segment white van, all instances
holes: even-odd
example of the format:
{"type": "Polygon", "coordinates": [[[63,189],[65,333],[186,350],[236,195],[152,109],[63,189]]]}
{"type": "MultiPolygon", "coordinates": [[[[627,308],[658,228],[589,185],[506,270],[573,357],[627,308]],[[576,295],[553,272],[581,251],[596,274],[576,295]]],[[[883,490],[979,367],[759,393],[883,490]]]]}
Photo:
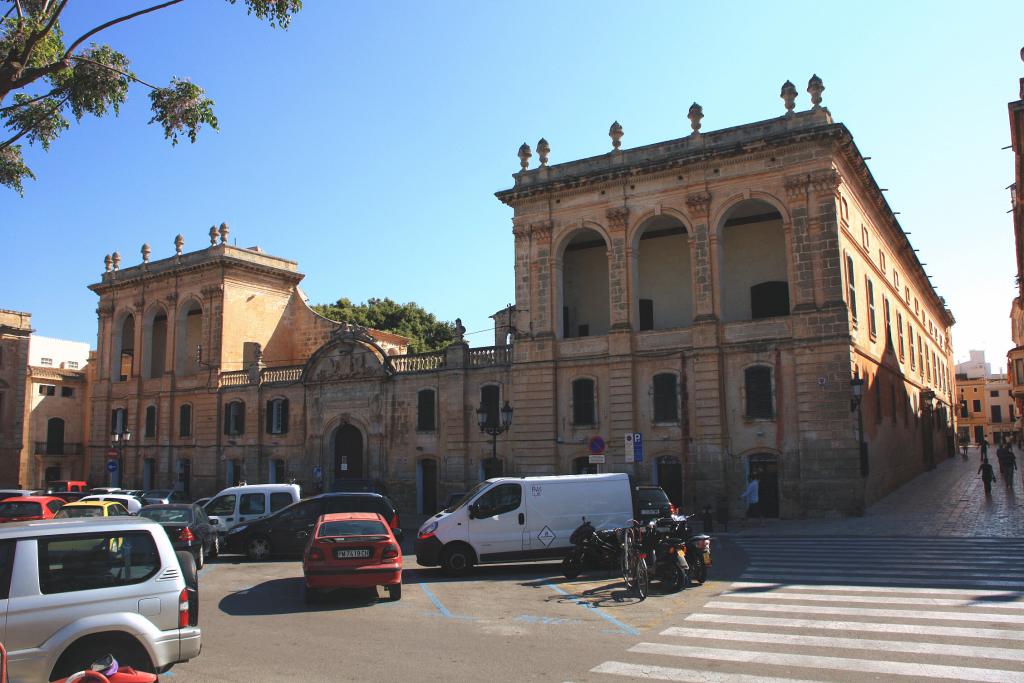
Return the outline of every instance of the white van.
{"type": "Polygon", "coordinates": [[[224,535],[235,526],[265,517],[299,500],[300,490],[298,484],[256,484],[229,487],[222,490],[204,506],[204,510],[220,535],[224,535]]]}
{"type": "Polygon", "coordinates": [[[466,494],[455,508],[441,512],[427,520],[419,530],[415,546],[417,561],[422,566],[441,566],[448,574],[462,574],[475,564],[560,559],[571,549],[570,536],[586,517],[597,529],[624,527],[634,515],[629,475],[622,473],[606,474],[576,475],[490,479],[479,484],[466,494]]]}

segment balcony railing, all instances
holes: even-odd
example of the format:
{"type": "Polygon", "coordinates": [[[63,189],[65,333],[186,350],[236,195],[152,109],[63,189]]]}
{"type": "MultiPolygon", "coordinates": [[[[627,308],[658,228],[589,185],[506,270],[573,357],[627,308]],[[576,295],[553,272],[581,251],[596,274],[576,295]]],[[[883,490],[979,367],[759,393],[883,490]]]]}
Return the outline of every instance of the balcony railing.
{"type": "Polygon", "coordinates": [[[396,373],[406,373],[432,371],[440,369],[445,366],[445,351],[435,352],[417,354],[409,354],[390,357],[391,364],[396,373]]]}
{"type": "Polygon", "coordinates": [[[293,382],[301,379],[304,366],[291,366],[289,367],[283,367],[267,368],[262,371],[262,379],[263,383],[293,382]]]}
{"type": "Polygon", "coordinates": [[[62,455],[66,456],[71,455],[81,455],[83,452],[83,443],[70,443],[66,442],[60,447],[54,448],[55,452],[48,452],[47,442],[34,442],[34,455],[62,455]]]}
{"type": "Polygon", "coordinates": [[[510,364],[512,360],[512,348],[509,344],[508,345],[496,346],[469,349],[469,363],[470,367],[481,367],[510,364]]]}
{"type": "Polygon", "coordinates": [[[246,371],[232,371],[230,372],[225,372],[221,374],[221,386],[244,386],[249,384],[249,373],[246,371]]]}

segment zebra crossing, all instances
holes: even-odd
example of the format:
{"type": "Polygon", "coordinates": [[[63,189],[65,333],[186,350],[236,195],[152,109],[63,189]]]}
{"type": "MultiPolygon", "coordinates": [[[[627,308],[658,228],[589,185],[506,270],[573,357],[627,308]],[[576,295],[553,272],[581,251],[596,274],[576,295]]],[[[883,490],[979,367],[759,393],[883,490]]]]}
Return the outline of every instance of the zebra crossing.
{"type": "Polygon", "coordinates": [[[736,581],[726,585],[697,611],[628,649],[623,655],[592,668],[590,680],[653,680],[725,683],[812,681],[944,680],[1024,683],[1024,539],[761,536],[732,539],[748,557],[746,568],[736,581]]]}

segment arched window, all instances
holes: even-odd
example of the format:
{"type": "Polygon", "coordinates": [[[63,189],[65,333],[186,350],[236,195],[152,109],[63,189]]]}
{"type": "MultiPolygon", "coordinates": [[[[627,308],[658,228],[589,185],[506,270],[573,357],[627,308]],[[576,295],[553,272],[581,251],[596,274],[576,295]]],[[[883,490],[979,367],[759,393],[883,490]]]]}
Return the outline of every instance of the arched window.
{"type": "Polygon", "coordinates": [[[144,364],[144,377],[151,379],[163,377],[165,369],[165,360],[167,348],[167,313],[161,308],[153,310],[147,317],[143,332],[143,344],[146,352],[143,360],[144,364]]]}
{"type": "Polygon", "coordinates": [[[188,376],[197,374],[200,369],[198,351],[202,341],[202,310],[198,302],[193,300],[178,309],[176,327],[175,356],[175,373],[181,376],[188,376]]]}
{"type": "Polygon", "coordinates": [[[179,437],[191,437],[192,433],[192,406],[189,404],[182,404],[179,409],[179,437]]]}
{"type": "Polygon", "coordinates": [[[134,316],[129,313],[116,325],[112,335],[111,355],[110,359],[111,365],[110,378],[112,382],[123,382],[128,380],[133,374],[134,346],[134,337],[135,325],[134,316]]]}
{"type": "Polygon", "coordinates": [[[654,422],[678,422],[679,418],[678,411],[678,402],[677,379],[676,375],[672,373],[663,373],[654,376],[653,381],[654,416],[654,422]]]}
{"type": "Polygon", "coordinates": [[[638,331],[677,328],[691,325],[693,321],[692,273],[690,247],[686,229],[678,219],[663,214],[646,220],[640,230],[635,252],[637,266],[635,304],[637,308],[638,331]]]}
{"type": "Polygon", "coordinates": [[[284,434],[288,432],[289,406],[288,398],[275,398],[267,402],[266,409],[266,432],[269,434],[284,434]]]}
{"type": "Polygon", "coordinates": [[[112,410],[111,417],[111,434],[124,434],[127,430],[127,412],[126,408],[116,408],[112,410]]]}
{"type": "Polygon", "coordinates": [[[576,233],[568,243],[563,252],[561,280],[562,336],[568,338],[607,334],[610,326],[609,272],[608,267],[607,246],[602,235],[591,229],[584,229],[576,233]]]}
{"type": "Polygon", "coordinates": [[[745,416],[751,418],[770,419],[774,417],[772,381],[772,372],[771,367],[763,365],[747,367],[744,372],[745,386],[745,416]]]}
{"type": "Polygon", "coordinates": [[[773,205],[759,199],[749,199],[739,203],[726,213],[720,228],[719,251],[721,267],[719,282],[721,292],[720,313],[723,322],[750,320],[761,317],[789,314],[788,276],[788,256],[782,215],[773,205]]]}
{"type": "Polygon", "coordinates": [[[596,398],[595,383],[593,379],[581,378],[572,381],[572,409],[573,425],[593,425],[597,423],[596,410],[596,398]]]}
{"type": "Polygon", "coordinates": [[[426,431],[431,432],[436,430],[435,407],[435,391],[432,389],[422,389],[417,394],[417,431],[426,431]]]}
{"type": "Polygon", "coordinates": [[[241,435],[245,433],[245,403],[242,401],[232,401],[226,405],[224,416],[224,434],[230,436],[241,435]]]}

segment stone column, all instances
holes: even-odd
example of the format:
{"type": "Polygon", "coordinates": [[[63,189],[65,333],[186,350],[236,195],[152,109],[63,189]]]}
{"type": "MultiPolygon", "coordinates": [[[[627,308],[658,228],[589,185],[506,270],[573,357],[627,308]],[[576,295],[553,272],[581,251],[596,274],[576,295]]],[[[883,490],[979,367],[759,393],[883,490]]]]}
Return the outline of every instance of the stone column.
{"type": "Polygon", "coordinates": [[[784,182],[791,220],[784,225],[788,255],[790,282],[790,289],[792,293],[791,310],[795,313],[816,309],[818,305],[815,294],[815,262],[819,256],[814,252],[815,245],[810,236],[809,213],[809,175],[801,175],[785,178],[784,182]]]}
{"type": "Polygon", "coordinates": [[[609,279],[609,319],[611,331],[630,331],[630,297],[629,276],[626,254],[626,230],[628,223],[629,209],[625,207],[616,207],[606,210],[610,243],[607,251],[609,279]]]}
{"type": "Polygon", "coordinates": [[[718,320],[715,313],[714,280],[715,268],[713,262],[715,250],[717,246],[717,238],[710,234],[708,222],[711,197],[709,192],[704,191],[690,194],[686,200],[693,229],[690,239],[694,300],[694,322],[718,320]]]}
{"type": "Polygon", "coordinates": [[[529,261],[530,279],[529,287],[531,292],[530,303],[534,309],[528,314],[531,324],[529,328],[535,338],[554,337],[557,332],[556,316],[553,312],[556,305],[553,294],[557,290],[554,280],[559,274],[558,269],[553,267],[554,256],[551,251],[553,225],[550,220],[531,224],[530,229],[533,253],[532,259],[527,255],[529,261]]]}
{"type": "Polygon", "coordinates": [[[834,167],[810,175],[808,206],[809,214],[809,238],[813,252],[813,266],[815,299],[820,307],[845,307],[845,302],[842,281],[838,232],[838,217],[837,204],[840,196],[839,189],[844,181],[841,175],[834,167]]]}

